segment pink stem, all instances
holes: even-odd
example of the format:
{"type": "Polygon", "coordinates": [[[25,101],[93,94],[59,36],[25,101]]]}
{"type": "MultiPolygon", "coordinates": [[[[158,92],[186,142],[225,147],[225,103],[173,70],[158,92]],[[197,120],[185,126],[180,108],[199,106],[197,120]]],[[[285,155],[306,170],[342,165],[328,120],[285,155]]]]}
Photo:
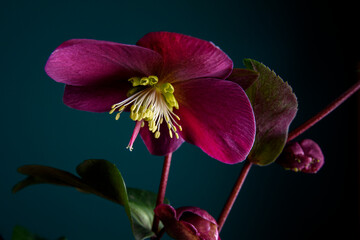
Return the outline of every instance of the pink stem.
{"type": "Polygon", "coordinates": [[[304,132],[326,116],[335,109],[352,95],[360,89],[360,81],[358,81],[350,88],[339,97],[336,99],[324,109],[307,121],[289,134],[288,138],[288,142],[292,140],[304,132]]]}
{"type": "MultiPolygon", "coordinates": [[[[356,83],[344,93],[330,104],[324,109],[289,134],[287,142],[290,141],[301,134],[319,121],[326,116],[346,100],[360,89],[360,81],[356,83]]],[[[235,184],[226,204],[223,209],[218,220],[218,228],[219,232],[220,232],[228,216],[245,180],[252,165],[252,162],[246,161],[236,183],[235,184]]]]}
{"type": "MultiPolygon", "coordinates": [[[[159,187],[158,194],[157,198],[156,205],[157,206],[163,203],[165,196],[166,188],[168,180],[169,172],[171,163],[172,153],[169,153],[169,154],[165,156],[162,173],[161,179],[159,187]]],[[[154,219],[152,229],[155,234],[158,234],[159,218],[155,216],[154,215],[154,219]]]]}
{"type": "Polygon", "coordinates": [[[238,195],[245,180],[252,165],[251,161],[246,160],[244,165],[230,195],[223,209],[217,222],[218,222],[218,231],[220,232],[227,218],[238,195]]]}

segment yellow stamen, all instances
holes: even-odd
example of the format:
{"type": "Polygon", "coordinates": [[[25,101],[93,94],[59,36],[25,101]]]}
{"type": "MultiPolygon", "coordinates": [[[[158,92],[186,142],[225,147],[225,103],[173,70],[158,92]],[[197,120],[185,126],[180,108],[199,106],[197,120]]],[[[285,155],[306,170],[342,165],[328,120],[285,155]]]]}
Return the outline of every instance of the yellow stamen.
{"type": "Polygon", "coordinates": [[[114,116],[117,121],[120,117],[120,115],[127,107],[130,111],[130,118],[134,121],[141,122],[138,127],[145,127],[145,121],[148,122],[148,129],[153,133],[155,138],[160,138],[160,127],[165,120],[171,139],[174,135],[179,140],[178,129],[182,132],[182,128],[177,121],[181,119],[173,112],[173,108],[179,109],[179,105],[173,93],[175,90],[171,83],[159,83],[159,80],[157,76],[150,76],[146,77],[134,77],[129,79],[133,87],[127,92],[128,98],[123,101],[113,105],[108,114],[113,114],[116,110],[120,111],[114,116]]]}
{"type": "Polygon", "coordinates": [[[110,114],[112,114],[116,109],[117,108],[112,108],[109,113],[110,114]]]}
{"type": "Polygon", "coordinates": [[[140,79],[140,85],[141,85],[145,86],[149,84],[149,79],[146,77],[144,77],[140,79]]]}
{"type": "Polygon", "coordinates": [[[137,86],[139,87],[134,87],[130,89],[127,93],[127,97],[129,97],[140,91],[142,88],[141,86],[137,86]]]}
{"type": "Polygon", "coordinates": [[[119,113],[121,112],[117,113],[115,119],[118,120],[119,120],[120,116],[121,113],[119,113]]]}
{"type": "Polygon", "coordinates": [[[161,85],[160,88],[161,92],[164,93],[174,93],[174,86],[173,88],[172,84],[168,83],[165,83],[161,85]]]}
{"type": "Polygon", "coordinates": [[[132,78],[131,78],[127,81],[130,81],[132,83],[133,87],[139,86],[140,84],[140,78],[138,77],[134,77],[132,78]]]}
{"type": "Polygon", "coordinates": [[[156,76],[150,76],[148,77],[150,86],[153,86],[157,84],[158,82],[158,77],[156,76]]]}

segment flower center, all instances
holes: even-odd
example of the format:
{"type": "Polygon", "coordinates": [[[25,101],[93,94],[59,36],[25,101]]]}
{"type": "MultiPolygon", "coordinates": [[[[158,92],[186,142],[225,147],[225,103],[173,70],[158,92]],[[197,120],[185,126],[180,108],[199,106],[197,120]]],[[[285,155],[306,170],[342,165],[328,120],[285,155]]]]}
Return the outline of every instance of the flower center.
{"type": "Polygon", "coordinates": [[[147,121],[149,130],[153,133],[155,138],[160,138],[160,126],[165,121],[167,125],[170,137],[173,138],[173,134],[178,140],[179,136],[176,129],[182,131],[182,127],[177,123],[175,119],[180,120],[180,118],[173,112],[173,108],[179,109],[179,105],[174,95],[174,87],[169,83],[158,83],[158,78],[155,76],[150,76],[148,77],[134,77],[129,79],[133,87],[127,92],[128,98],[120,102],[113,105],[109,113],[111,114],[118,110],[118,112],[115,117],[116,121],[120,118],[120,114],[124,111],[126,107],[130,106],[130,117],[132,120],[137,122],[134,132],[128,147],[131,151],[133,143],[139,131],[139,125],[144,126],[147,121]]]}

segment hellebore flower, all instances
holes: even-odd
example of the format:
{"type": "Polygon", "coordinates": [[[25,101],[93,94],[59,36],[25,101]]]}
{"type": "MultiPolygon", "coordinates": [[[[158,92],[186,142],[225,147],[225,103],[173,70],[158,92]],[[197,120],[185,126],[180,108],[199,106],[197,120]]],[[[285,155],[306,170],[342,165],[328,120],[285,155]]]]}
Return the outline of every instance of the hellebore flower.
{"type": "Polygon", "coordinates": [[[286,169],[292,170],[296,172],[299,171],[307,173],[317,173],[324,164],[324,157],[322,152],[319,146],[314,141],[309,139],[305,139],[299,143],[297,142],[292,142],[287,144],[279,158],[276,162],[281,165],[286,169]]]}
{"type": "Polygon", "coordinates": [[[233,164],[244,160],[251,148],[254,140],[255,128],[254,117],[250,102],[242,88],[236,83],[226,80],[233,70],[233,64],[230,58],[211,42],[180,34],[165,32],[154,32],[146,35],[138,41],[136,45],[129,45],[111,42],[85,39],[75,39],[64,42],[50,55],[45,67],[46,73],[55,81],[66,84],[63,100],[66,105],[75,109],[93,112],[107,112],[114,113],[117,120],[123,111],[130,111],[130,117],[136,124],[128,148],[132,149],[133,143],[139,132],[150,153],[156,155],[165,155],[174,151],[185,141],[200,147],[204,152],[216,159],[225,163],[233,164]]]}
{"type": "Polygon", "coordinates": [[[216,220],[208,213],[206,211],[196,207],[182,207],[175,210],[171,205],[161,204],[154,209],[155,215],[161,220],[164,225],[164,228],[168,235],[177,240],[219,240],[218,226],[216,220]]]}

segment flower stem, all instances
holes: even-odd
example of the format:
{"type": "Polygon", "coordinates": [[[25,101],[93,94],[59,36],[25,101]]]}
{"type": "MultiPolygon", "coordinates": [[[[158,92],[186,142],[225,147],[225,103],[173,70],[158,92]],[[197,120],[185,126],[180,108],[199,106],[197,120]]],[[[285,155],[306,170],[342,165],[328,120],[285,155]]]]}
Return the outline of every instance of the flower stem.
{"type": "MultiPolygon", "coordinates": [[[[358,81],[344,93],[336,99],[324,109],[289,134],[288,138],[288,142],[292,140],[304,132],[322,119],[344,102],[346,100],[360,89],[360,81],[358,81]]],[[[247,159],[243,167],[230,195],[222,211],[218,220],[218,231],[220,232],[225,222],[238,195],[252,165],[247,159]]]]}
{"type": "Polygon", "coordinates": [[[288,142],[292,140],[304,132],[315,124],[326,116],[340,105],[352,95],[360,89],[360,81],[358,81],[351,87],[345,92],[325,108],[317,114],[300,126],[289,134],[288,138],[288,142]]]}
{"type": "MultiPolygon", "coordinates": [[[[162,173],[161,179],[159,187],[158,194],[157,198],[156,205],[157,206],[163,203],[165,196],[166,188],[168,180],[169,172],[171,163],[172,153],[169,153],[169,154],[165,156],[162,173]]],[[[155,216],[154,215],[154,219],[152,227],[152,231],[156,234],[158,234],[159,230],[158,231],[159,222],[159,218],[155,216]]],[[[159,238],[154,238],[157,239],[159,238]]]]}
{"type": "Polygon", "coordinates": [[[244,182],[252,165],[251,161],[246,160],[244,165],[230,195],[223,209],[217,222],[218,222],[218,230],[220,234],[220,232],[230,212],[235,201],[244,182]]]}

